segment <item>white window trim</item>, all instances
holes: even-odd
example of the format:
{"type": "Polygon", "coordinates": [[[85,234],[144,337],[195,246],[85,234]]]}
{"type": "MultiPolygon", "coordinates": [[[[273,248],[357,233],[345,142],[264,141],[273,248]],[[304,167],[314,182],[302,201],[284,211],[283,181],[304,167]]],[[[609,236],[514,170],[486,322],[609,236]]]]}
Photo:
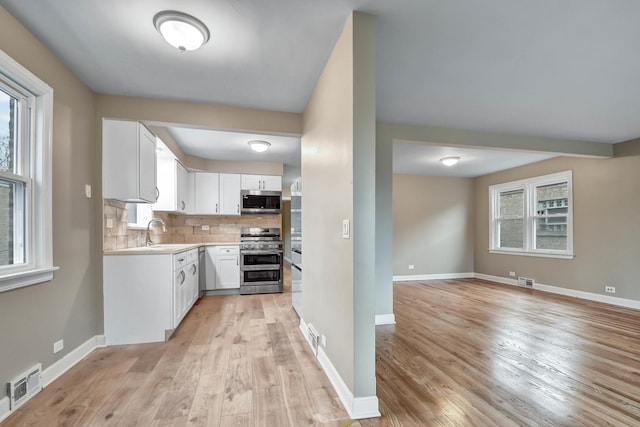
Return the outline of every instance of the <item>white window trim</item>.
{"type": "Polygon", "coordinates": [[[573,203],[572,170],[562,172],[490,186],[489,191],[489,252],[493,254],[502,254],[566,259],[572,259],[576,256],[573,251],[573,203]],[[535,220],[537,213],[535,199],[535,187],[567,181],[568,188],[567,219],[567,250],[534,249],[535,244],[533,240],[535,225],[535,220]],[[524,221],[525,225],[524,248],[500,248],[496,217],[499,212],[499,193],[514,190],[524,190],[524,221]]]}
{"type": "Polygon", "coordinates": [[[137,205],[136,210],[142,205],[143,209],[148,207],[149,211],[142,219],[139,210],[137,213],[137,223],[128,223],[127,226],[128,229],[141,230],[146,230],[149,222],[154,216],[154,213],[151,204],[137,203],[128,203],[128,205],[135,204],[137,205]]]}
{"type": "Polygon", "coordinates": [[[52,221],[52,131],[53,105],[53,89],[1,50],[0,51],[0,73],[9,80],[30,93],[34,98],[34,109],[30,147],[30,170],[31,184],[30,199],[31,213],[27,217],[29,224],[27,263],[14,267],[4,268],[0,274],[0,292],[53,280],[53,272],[60,268],[53,266],[52,221]]]}

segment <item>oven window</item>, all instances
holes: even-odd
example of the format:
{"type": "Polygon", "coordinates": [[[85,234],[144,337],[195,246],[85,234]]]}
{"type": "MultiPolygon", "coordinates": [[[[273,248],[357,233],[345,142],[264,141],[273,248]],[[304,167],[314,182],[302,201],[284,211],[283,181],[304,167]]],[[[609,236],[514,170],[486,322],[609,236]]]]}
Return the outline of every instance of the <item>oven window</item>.
{"type": "Polygon", "coordinates": [[[243,271],[244,283],[247,284],[258,282],[279,282],[281,278],[281,270],[258,270],[256,271],[243,271]]]}
{"type": "Polygon", "coordinates": [[[280,265],[281,261],[281,254],[243,254],[243,265],[246,266],[271,265],[280,265]]]}

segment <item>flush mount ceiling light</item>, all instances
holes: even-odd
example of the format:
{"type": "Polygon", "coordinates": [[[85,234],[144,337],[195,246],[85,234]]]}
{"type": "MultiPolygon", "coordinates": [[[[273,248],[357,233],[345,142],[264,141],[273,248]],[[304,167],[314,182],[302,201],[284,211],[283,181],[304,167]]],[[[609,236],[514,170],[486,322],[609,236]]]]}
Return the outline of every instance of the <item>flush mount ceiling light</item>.
{"type": "Polygon", "coordinates": [[[271,145],[269,142],[260,140],[253,140],[248,142],[249,145],[251,149],[257,152],[263,152],[267,150],[268,150],[271,145]]]}
{"type": "Polygon", "coordinates": [[[443,165],[450,167],[455,165],[456,164],[457,164],[460,159],[460,157],[458,157],[452,156],[454,157],[449,157],[441,158],[440,161],[443,165]]]}
{"type": "Polygon", "coordinates": [[[162,11],[155,15],[153,21],[155,26],[158,31],[169,44],[182,52],[196,50],[209,40],[209,32],[205,24],[196,18],[187,14],[176,11],[162,11]]]}

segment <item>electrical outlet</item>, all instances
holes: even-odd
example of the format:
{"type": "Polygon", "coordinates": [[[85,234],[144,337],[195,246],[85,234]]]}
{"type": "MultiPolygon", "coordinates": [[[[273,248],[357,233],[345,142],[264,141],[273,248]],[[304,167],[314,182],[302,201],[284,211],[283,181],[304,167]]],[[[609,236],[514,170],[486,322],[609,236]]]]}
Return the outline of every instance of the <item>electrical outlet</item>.
{"type": "Polygon", "coordinates": [[[615,295],[616,289],[616,288],[612,286],[605,286],[605,292],[608,293],[614,293],[615,295]]]}
{"type": "Polygon", "coordinates": [[[410,270],[413,270],[414,269],[414,265],[410,264],[412,265],[408,265],[408,269],[410,270]]]}
{"type": "Polygon", "coordinates": [[[514,271],[510,271],[509,274],[510,277],[516,277],[516,273],[514,271]]]}
{"type": "Polygon", "coordinates": [[[113,228],[113,219],[110,218],[106,220],[106,227],[110,229],[113,228]]]}
{"type": "Polygon", "coordinates": [[[345,239],[349,239],[350,237],[350,220],[348,219],[343,219],[342,228],[342,237],[345,239]]]}
{"type": "Polygon", "coordinates": [[[84,187],[84,194],[87,199],[90,199],[91,197],[91,186],[88,184],[87,183],[84,187]]]}
{"type": "Polygon", "coordinates": [[[202,231],[208,231],[210,230],[210,226],[208,225],[202,225],[201,227],[202,231]]]}
{"type": "Polygon", "coordinates": [[[326,336],[323,333],[321,336],[321,342],[322,348],[323,346],[326,350],[327,344],[326,336]]]}
{"type": "Polygon", "coordinates": [[[53,349],[54,355],[64,349],[64,342],[63,340],[59,340],[53,344],[53,349]]]}

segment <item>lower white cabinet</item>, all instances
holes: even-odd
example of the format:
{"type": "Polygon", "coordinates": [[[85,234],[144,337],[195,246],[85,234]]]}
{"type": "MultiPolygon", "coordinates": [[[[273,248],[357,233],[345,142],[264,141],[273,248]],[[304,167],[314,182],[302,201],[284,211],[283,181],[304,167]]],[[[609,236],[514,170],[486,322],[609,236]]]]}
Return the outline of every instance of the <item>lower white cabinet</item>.
{"type": "Polygon", "coordinates": [[[198,298],[198,257],[197,248],[189,251],[176,254],[158,254],[104,255],[104,272],[103,279],[105,344],[110,345],[129,344],[166,341],[178,326],[198,298]]]}
{"type": "Polygon", "coordinates": [[[222,246],[208,246],[206,249],[206,290],[237,289],[240,287],[240,264],[239,245],[226,245],[222,246]]]}

